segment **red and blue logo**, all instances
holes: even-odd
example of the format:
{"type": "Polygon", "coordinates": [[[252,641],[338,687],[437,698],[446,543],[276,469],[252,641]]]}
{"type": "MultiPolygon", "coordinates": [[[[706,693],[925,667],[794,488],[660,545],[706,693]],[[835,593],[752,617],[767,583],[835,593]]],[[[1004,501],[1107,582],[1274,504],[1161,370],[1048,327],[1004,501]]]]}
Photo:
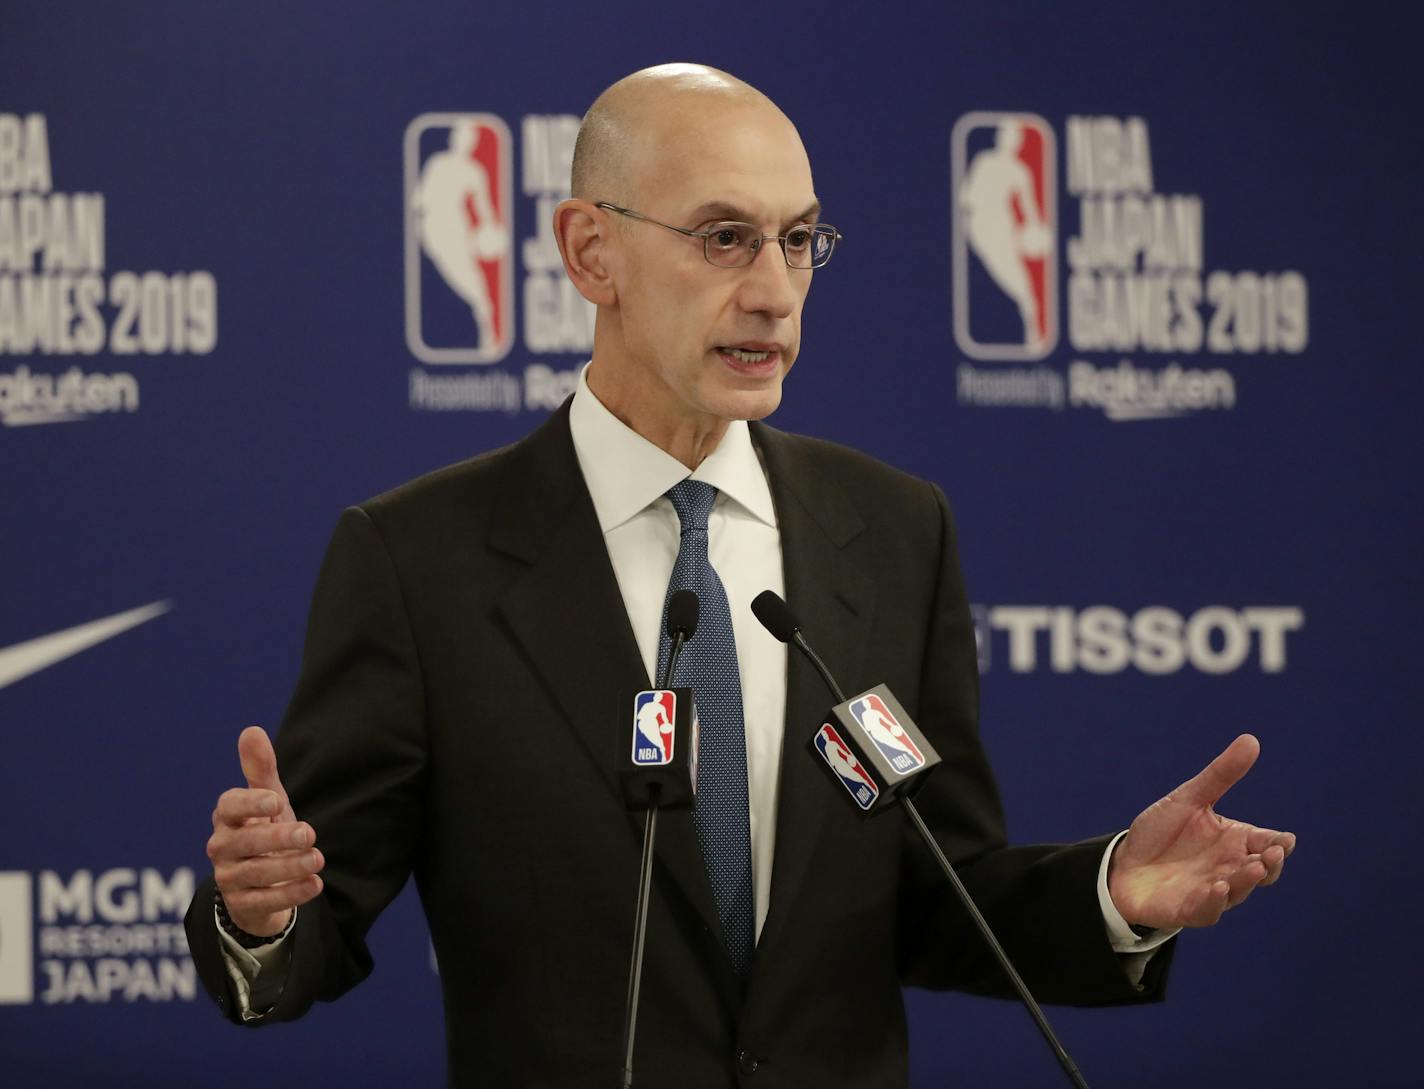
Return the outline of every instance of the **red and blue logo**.
{"type": "Polygon", "coordinates": [[[870,693],[853,701],[848,708],[864,734],[879,750],[895,771],[904,776],[924,766],[925,758],[879,695],[870,693]]]}
{"type": "Polygon", "coordinates": [[[849,747],[828,722],[821,727],[814,739],[815,747],[827,764],[840,780],[860,808],[869,811],[878,797],[879,791],[874,781],[849,747]]]}
{"type": "Polygon", "coordinates": [[[631,760],[634,765],[643,767],[667,765],[673,760],[676,726],[676,694],[669,689],[639,692],[635,700],[633,738],[631,760]]]}
{"type": "Polygon", "coordinates": [[[954,333],[960,348],[971,358],[990,361],[1033,361],[1045,358],[1056,346],[1059,334],[1056,249],[1057,231],[1055,144],[1053,129],[1044,119],[1034,114],[980,111],[964,115],[954,127],[952,138],[954,333]]]}
{"type": "Polygon", "coordinates": [[[512,165],[513,153],[510,131],[502,119],[487,113],[455,114],[423,114],[408,125],[405,138],[407,343],[413,354],[426,364],[489,364],[503,359],[513,347],[515,329],[512,165]]]}

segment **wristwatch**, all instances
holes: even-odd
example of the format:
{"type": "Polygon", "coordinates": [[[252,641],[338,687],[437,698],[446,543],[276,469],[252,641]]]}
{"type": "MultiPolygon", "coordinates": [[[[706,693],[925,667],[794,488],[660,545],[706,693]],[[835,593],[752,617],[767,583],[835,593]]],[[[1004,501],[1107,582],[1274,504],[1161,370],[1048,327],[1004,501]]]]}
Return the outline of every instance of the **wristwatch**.
{"type": "Polygon", "coordinates": [[[241,929],[231,919],[220,890],[215,888],[214,903],[219,924],[225,933],[245,949],[254,949],[275,943],[286,936],[290,929],[296,913],[284,929],[270,936],[257,936],[241,929]]]}

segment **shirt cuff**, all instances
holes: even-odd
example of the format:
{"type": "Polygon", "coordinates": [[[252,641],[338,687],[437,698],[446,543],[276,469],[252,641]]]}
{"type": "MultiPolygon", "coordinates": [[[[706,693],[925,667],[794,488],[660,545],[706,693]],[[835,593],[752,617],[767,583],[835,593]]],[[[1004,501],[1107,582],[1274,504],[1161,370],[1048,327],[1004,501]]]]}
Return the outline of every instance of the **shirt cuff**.
{"type": "Polygon", "coordinates": [[[1139,936],[1125,919],[1112,901],[1108,888],[1108,873],[1112,854],[1119,841],[1127,834],[1123,831],[1113,838],[1105,850],[1100,865],[1097,885],[1099,904],[1113,951],[1122,956],[1122,964],[1132,984],[1140,989],[1143,975],[1153,952],[1180,932],[1181,927],[1154,930],[1144,936],[1139,936]]]}
{"type": "Polygon", "coordinates": [[[280,993],[281,985],[290,956],[290,949],[286,947],[286,940],[294,927],[298,909],[294,908],[289,924],[273,942],[255,949],[244,948],[222,928],[214,907],[214,919],[221,942],[226,971],[232,983],[239,1013],[244,1022],[258,1020],[270,1011],[280,993]],[[265,970],[268,974],[259,988],[258,979],[265,970]],[[270,982],[276,982],[276,987],[264,986],[270,982]]]}

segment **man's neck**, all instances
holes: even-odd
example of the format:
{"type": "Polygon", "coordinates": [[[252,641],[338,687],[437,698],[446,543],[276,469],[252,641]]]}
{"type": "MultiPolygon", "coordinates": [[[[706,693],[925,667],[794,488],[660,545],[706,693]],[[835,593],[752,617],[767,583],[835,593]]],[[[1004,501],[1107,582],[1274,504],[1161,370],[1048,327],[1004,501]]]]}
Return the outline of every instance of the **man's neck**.
{"type": "Polygon", "coordinates": [[[685,415],[669,418],[665,411],[660,411],[656,400],[631,384],[617,381],[610,366],[600,367],[596,358],[587,375],[589,389],[606,409],[626,426],[694,471],[705,458],[716,450],[728,428],[730,421],[718,417],[685,415]]]}

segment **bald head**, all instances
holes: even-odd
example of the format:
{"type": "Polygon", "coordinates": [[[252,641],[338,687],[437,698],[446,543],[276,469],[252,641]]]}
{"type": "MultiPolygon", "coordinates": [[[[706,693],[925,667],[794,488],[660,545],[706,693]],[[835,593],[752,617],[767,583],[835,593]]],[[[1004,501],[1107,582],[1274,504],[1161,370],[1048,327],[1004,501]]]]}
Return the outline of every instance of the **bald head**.
{"type": "Polygon", "coordinates": [[[673,64],[638,71],[609,87],[591,106],[578,133],[573,162],[572,196],[554,208],[553,228],[568,277],[581,295],[597,307],[588,388],[618,419],[692,468],[714,448],[732,420],[762,419],[780,403],[782,381],[799,351],[801,313],[811,282],[810,267],[786,259],[791,240],[810,236],[792,228],[818,223],[820,209],[805,148],[793,124],[765,95],[725,72],[699,65],[673,64]]]}
{"type": "Polygon", "coordinates": [[[677,135],[693,137],[708,118],[739,110],[775,115],[794,134],[794,127],[774,103],[759,90],[724,71],[698,64],[674,63],[647,68],[628,75],[605,90],[590,107],[579,130],[573,158],[571,196],[592,201],[607,200],[636,204],[640,187],[652,169],[658,149],[668,147],[677,135]]]}

